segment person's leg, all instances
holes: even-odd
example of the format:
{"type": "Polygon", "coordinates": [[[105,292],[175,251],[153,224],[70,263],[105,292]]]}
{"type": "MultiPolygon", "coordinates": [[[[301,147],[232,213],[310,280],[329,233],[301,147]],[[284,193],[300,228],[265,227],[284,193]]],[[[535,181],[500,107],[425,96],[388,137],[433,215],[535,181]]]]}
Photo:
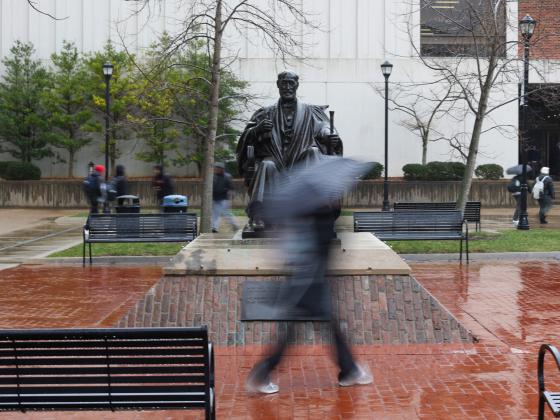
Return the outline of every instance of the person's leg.
{"type": "Polygon", "coordinates": [[[278,392],[279,389],[277,385],[272,382],[270,376],[272,372],[280,362],[287,346],[290,331],[293,331],[294,326],[292,322],[287,323],[287,330],[283,335],[278,331],[279,340],[277,345],[271,355],[257,363],[251,370],[248,376],[246,384],[247,390],[251,392],[268,393],[273,393],[278,392]]]}
{"type": "Polygon", "coordinates": [[[230,204],[231,204],[229,200],[223,200],[222,205],[223,212],[222,214],[228,224],[235,230],[239,229],[238,228],[236,221],[231,210],[230,204]]]}
{"type": "Polygon", "coordinates": [[[338,364],[340,371],[338,377],[339,381],[340,380],[346,377],[355,371],[357,367],[352,355],[349,347],[342,333],[339,328],[337,319],[331,322],[331,327],[334,335],[337,364],[338,364]]]}
{"type": "Polygon", "coordinates": [[[541,198],[541,199],[538,200],[539,206],[539,216],[540,222],[541,224],[546,223],[545,216],[546,218],[545,209],[545,200],[541,198]]]}
{"type": "Polygon", "coordinates": [[[546,217],[548,213],[551,209],[553,204],[553,202],[552,198],[548,197],[545,197],[543,200],[543,218],[546,224],[546,217]]]}
{"type": "Polygon", "coordinates": [[[219,227],[221,212],[222,212],[221,205],[221,201],[219,200],[215,200],[213,201],[212,214],[212,230],[214,231],[218,231],[219,227]]]}

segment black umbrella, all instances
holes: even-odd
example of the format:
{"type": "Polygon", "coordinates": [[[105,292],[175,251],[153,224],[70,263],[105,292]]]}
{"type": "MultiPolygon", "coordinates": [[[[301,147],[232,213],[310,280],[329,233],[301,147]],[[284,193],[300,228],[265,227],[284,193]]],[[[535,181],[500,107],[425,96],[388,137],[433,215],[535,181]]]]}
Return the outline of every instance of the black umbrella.
{"type": "Polygon", "coordinates": [[[267,214],[274,219],[284,219],[309,214],[316,210],[340,200],[347,191],[365,174],[372,168],[373,163],[366,163],[344,158],[332,156],[323,156],[315,161],[301,164],[285,174],[273,190],[266,209],[267,214]]]}
{"type": "MultiPolygon", "coordinates": [[[[507,169],[506,172],[507,174],[512,175],[521,175],[523,170],[523,165],[521,164],[514,166],[507,169]]],[[[527,173],[531,172],[532,171],[532,167],[530,165],[526,165],[527,170],[526,168],[527,173]]]]}

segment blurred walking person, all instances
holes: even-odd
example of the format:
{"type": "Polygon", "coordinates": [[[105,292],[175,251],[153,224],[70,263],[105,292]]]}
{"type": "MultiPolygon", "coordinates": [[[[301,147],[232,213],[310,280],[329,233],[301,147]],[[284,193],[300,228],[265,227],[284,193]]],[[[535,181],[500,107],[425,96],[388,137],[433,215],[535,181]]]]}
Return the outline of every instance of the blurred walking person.
{"type": "MultiPolygon", "coordinates": [[[[324,160],[300,168],[287,175],[283,185],[274,191],[265,209],[265,216],[276,221],[284,227],[284,239],[283,248],[287,258],[287,265],[291,270],[288,281],[279,294],[275,311],[278,319],[290,319],[282,313],[296,313],[311,318],[329,319],[335,342],[336,359],[339,369],[338,380],[339,386],[348,386],[372,383],[373,379],[367,367],[356,363],[342,333],[339,328],[338,320],[333,317],[330,305],[330,288],[325,277],[329,260],[330,245],[334,235],[334,223],[340,213],[340,201],[345,191],[349,189],[358,176],[365,174],[371,166],[342,158],[324,158],[324,160]]],[[[247,391],[268,394],[279,392],[279,386],[271,381],[271,372],[280,362],[287,346],[287,339],[294,327],[293,322],[288,322],[288,333],[280,337],[278,344],[270,356],[256,364],[248,375],[246,385],[247,391]]]]}
{"type": "Polygon", "coordinates": [[[116,198],[117,197],[125,195],[128,195],[128,181],[127,177],[125,173],[125,167],[120,164],[116,166],[116,170],[115,175],[111,181],[112,189],[115,193],[116,198]]]}
{"type": "Polygon", "coordinates": [[[535,181],[532,192],[534,198],[539,202],[539,219],[541,224],[547,224],[546,217],[553,205],[553,201],[555,197],[554,185],[552,179],[549,175],[549,167],[542,167],[539,175],[535,181]]]}
{"type": "Polygon", "coordinates": [[[232,176],[225,171],[225,163],[217,162],[214,167],[213,190],[212,227],[212,232],[216,234],[219,230],[221,217],[225,217],[226,221],[230,224],[234,231],[239,230],[231,210],[231,201],[233,197],[233,189],[232,176]]]}
{"type": "Polygon", "coordinates": [[[521,175],[517,175],[512,178],[507,187],[508,191],[512,194],[513,199],[515,200],[515,209],[513,215],[512,222],[515,227],[519,224],[519,217],[521,209],[521,175]]]}
{"type": "Polygon", "coordinates": [[[83,183],[83,187],[90,205],[90,214],[94,214],[98,213],[98,206],[103,203],[104,199],[103,192],[103,186],[102,177],[105,171],[105,167],[102,165],[95,165],[92,170],[86,178],[83,183]]]}
{"type": "Polygon", "coordinates": [[[163,198],[168,195],[174,195],[174,186],[172,181],[170,177],[164,173],[163,167],[160,165],[154,165],[153,170],[152,187],[156,194],[156,198],[159,205],[163,205],[163,198]]]}

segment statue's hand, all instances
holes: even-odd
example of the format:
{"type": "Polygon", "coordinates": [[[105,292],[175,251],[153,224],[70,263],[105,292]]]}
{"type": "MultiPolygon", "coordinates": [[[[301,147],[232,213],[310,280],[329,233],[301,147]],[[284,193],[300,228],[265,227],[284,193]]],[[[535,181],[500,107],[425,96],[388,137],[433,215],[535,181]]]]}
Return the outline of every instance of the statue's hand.
{"type": "Polygon", "coordinates": [[[327,148],[327,149],[330,153],[334,153],[334,152],[341,141],[341,139],[338,134],[329,134],[323,138],[323,143],[327,148]]]}
{"type": "Polygon", "coordinates": [[[271,132],[273,128],[273,124],[271,120],[267,119],[262,119],[255,127],[255,131],[257,135],[260,135],[271,132]]]}

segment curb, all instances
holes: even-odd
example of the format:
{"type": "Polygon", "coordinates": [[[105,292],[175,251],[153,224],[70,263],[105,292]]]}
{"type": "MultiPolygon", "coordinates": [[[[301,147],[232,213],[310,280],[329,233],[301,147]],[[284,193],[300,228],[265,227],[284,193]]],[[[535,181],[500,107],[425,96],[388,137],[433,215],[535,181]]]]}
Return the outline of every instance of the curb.
{"type": "MultiPolygon", "coordinates": [[[[174,256],[102,256],[100,257],[93,257],[93,261],[92,266],[101,265],[136,266],[163,266],[169,263],[174,256]]],[[[64,257],[62,258],[38,258],[30,259],[21,264],[25,265],[82,265],[82,257],[64,257]]],[[[89,262],[86,257],[86,267],[89,266],[89,262]]]]}
{"type": "MultiPolygon", "coordinates": [[[[508,253],[470,253],[469,258],[470,262],[485,261],[525,261],[556,260],[560,260],[560,252],[510,252],[508,253]]],[[[459,262],[459,257],[457,252],[452,254],[399,254],[399,256],[408,262],[420,263],[439,262],[459,262]]]]}

